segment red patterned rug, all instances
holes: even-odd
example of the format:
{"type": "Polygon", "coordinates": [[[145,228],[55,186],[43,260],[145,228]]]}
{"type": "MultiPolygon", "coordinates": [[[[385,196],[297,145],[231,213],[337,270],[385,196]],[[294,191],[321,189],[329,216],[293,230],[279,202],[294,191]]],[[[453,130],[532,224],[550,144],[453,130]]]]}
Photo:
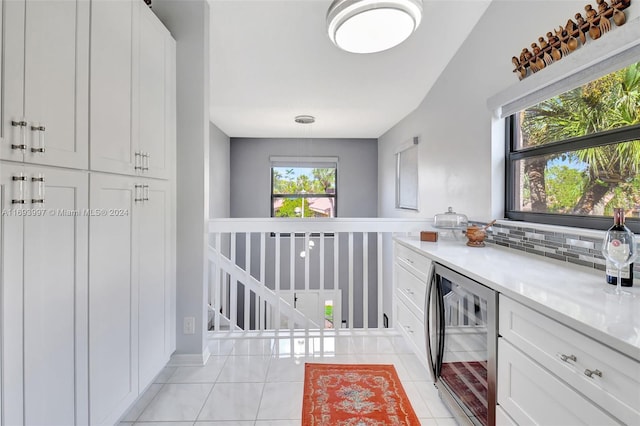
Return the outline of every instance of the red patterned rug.
{"type": "Polygon", "coordinates": [[[393,365],[367,364],[320,364],[306,363],[305,368],[305,376],[302,421],[302,426],[418,426],[420,423],[403,388],[393,365]]]}

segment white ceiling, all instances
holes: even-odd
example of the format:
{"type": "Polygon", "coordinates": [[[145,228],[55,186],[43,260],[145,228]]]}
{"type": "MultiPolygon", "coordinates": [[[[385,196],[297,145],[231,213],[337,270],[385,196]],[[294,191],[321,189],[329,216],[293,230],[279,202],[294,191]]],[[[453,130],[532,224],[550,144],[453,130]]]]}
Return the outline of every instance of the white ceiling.
{"type": "Polygon", "coordinates": [[[378,138],[418,106],[489,4],[491,0],[424,0],[423,20],[417,31],[403,44],[387,51],[368,55],[358,55],[341,51],[332,44],[327,36],[325,17],[332,0],[211,0],[211,57],[210,116],[212,121],[230,137],[251,137],[378,138]],[[294,115],[309,114],[317,117],[314,125],[302,125],[294,123],[294,115]]]}

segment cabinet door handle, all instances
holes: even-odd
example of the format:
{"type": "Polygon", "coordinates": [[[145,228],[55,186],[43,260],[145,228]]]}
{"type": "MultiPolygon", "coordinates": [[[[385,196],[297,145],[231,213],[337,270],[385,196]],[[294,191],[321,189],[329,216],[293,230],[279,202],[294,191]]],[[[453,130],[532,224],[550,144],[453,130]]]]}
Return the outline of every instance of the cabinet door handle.
{"type": "Polygon", "coordinates": [[[39,174],[31,178],[32,184],[36,183],[36,186],[32,193],[35,195],[31,200],[31,204],[44,204],[45,200],[44,194],[45,188],[45,180],[43,174],[39,174]]]}
{"type": "Polygon", "coordinates": [[[137,184],[134,185],[135,190],[134,195],[134,202],[143,202],[144,200],[142,192],[143,185],[137,184]]]}
{"type": "Polygon", "coordinates": [[[149,185],[142,185],[142,197],[143,201],[148,201],[149,199],[149,185]]]}
{"type": "Polygon", "coordinates": [[[594,370],[585,369],[584,373],[587,377],[592,378],[593,378],[594,375],[600,377],[604,376],[602,375],[604,374],[600,371],[596,369],[594,370]]]}
{"type": "Polygon", "coordinates": [[[134,163],[134,170],[142,170],[142,166],[141,164],[142,162],[141,157],[141,153],[137,151],[135,152],[134,163]]]}
{"type": "Polygon", "coordinates": [[[37,137],[37,147],[32,147],[31,150],[32,153],[45,153],[45,132],[46,128],[36,123],[31,126],[31,131],[38,132],[37,137]]]}
{"type": "Polygon", "coordinates": [[[12,199],[11,202],[12,205],[17,204],[25,204],[24,193],[24,184],[28,178],[21,173],[10,178],[14,184],[14,188],[13,189],[15,198],[12,199]]]}
{"type": "Polygon", "coordinates": [[[147,171],[149,170],[149,166],[150,158],[149,160],[150,154],[148,153],[141,153],[142,157],[142,171],[147,171]]]}
{"type": "Polygon", "coordinates": [[[19,127],[19,131],[16,142],[11,145],[11,149],[25,151],[27,146],[26,145],[26,132],[27,122],[24,120],[14,121],[13,119],[11,122],[12,127],[19,127]]]}
{"type": "Polygon", "coordinates": [[[569,355],[561,354],[560,357],[562,361],[567,362],[571,361],[575,362],[577,361],[577,357],[574,355],[573,354],[569,355]]]}

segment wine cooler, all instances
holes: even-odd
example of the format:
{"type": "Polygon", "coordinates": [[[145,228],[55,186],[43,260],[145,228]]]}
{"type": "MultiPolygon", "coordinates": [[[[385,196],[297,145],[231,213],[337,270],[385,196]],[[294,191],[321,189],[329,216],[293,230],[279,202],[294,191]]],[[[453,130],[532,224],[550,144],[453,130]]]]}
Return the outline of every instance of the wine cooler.
{"type": "Polygon", "coordinates": [[[439,264],[435,264],[426,299],[426,340],[428,363],[441,399],[450,408],[459,424],[480,425],[495,425],[496,387],[497,320],[497,293],[490,289],[462,275],[439,264]]]}

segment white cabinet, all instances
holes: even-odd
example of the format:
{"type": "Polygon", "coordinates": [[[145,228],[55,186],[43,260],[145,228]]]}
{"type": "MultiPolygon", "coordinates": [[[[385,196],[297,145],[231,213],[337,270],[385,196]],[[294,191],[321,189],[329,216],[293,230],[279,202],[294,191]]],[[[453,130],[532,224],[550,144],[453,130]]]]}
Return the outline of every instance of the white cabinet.
{"type": "Polygon", "coordinates": [[[138,10],[138,3],[131,0],[91,0],[91,34],[90,133],[91,147],[90,166],[92,170],[131,174],[135,172],[135,152],[132,125],[137,119],[134,106],[133,67],[133,30],[134,12],[138,10]]]}
{"type": "Polygon", "coordinates": [[[395,325],[404,336],[422,363],[429,369],[427,365],[425,323],[425,298],[429,280],[431,276],[432,264],[431,260],[420,254],[396,242],[394,260],[394,281],[395,325]]]}
{"type": "Polygon", "coordinates": [[[172,125],[174,121],[175,84],[174,61],[175,42],[166,29],[152,12],[138,1],[126,0],[92,0],[91,23],[91,170],[165,178],[171,177],[175,131],[172,125]]]}
{"type": "Polygon", "coordinates": [[[90,288],[89,307],[91,424],[108,424],[116,421],[165,365],[174,349],[171,337],[174,324],[171,308],[174,271],[171,248],[173,244],[171,220],[172,204],[168,182],[98,173],[92,173],[90,181],[91,193],[91,210],[100,213],[90,219],[90,288]]]}
{"type": "Polygon", "coordinates": [[[172,126],[175,121],[175,113],[173,105],[175,105],[175,73],[174,66],[175,42],[167,30],[149,8],[142,8],[140,15],[138,28],[139,44],[138,67],[139,121],[137,147],[139,173],[145,176],[161,178],[169,178],[172,172],[173,147],[175,146],[175,131],[172,126]]]}
{"type": "Polygon", "coordinates": [[[83,169],[88,167],[88,141],[89,3],[85,1],[54,0],[46,1],[11,0],[4,2],[3,25],[4,32],[2,84],[3,88],[2,133],[0,144],[0,158],[16,161],[83,169]]]}
{"type": "Polygon", "coordinates": [[[86,172],[24,165],[0,162],[0,174],[2,214],[0,219],[2,306],[1,336],[2,340],[2,390],[3,424],[66,425],[86,424],[88,420],[87,399],[87,217],[83,215],[88,207],[88,182],[86,172]]]}
{"type": "Polygon", "coordinates": [[[517,423],[548,424],[551,419],[560,424],[609,424],[618,422],[628,424],[640,424],[640,363],[560,323],[501,295],[499,319],[500,340],[498,361],[499,367],[498,402],[517,423]],[[536,401],[530,400],[533,394],[540,395],[536,401]]]}

